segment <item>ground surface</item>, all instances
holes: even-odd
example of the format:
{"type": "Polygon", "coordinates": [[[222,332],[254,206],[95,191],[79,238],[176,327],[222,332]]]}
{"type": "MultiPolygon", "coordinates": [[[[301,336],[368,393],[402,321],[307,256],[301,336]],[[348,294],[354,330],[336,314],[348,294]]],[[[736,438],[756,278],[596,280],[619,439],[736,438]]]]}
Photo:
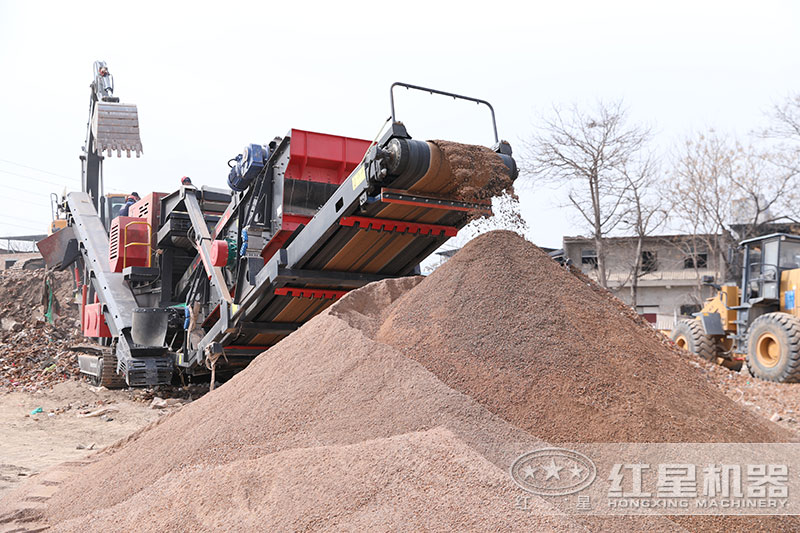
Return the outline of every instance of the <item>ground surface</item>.
{"type": "Polygon", "coordinates": [[[55,385],[52,389],[33,392],[0,392],[0,499],[5,490],[45,468],[66,461],[75,461],[126,436],[178,408],[179,404],[161,409],[150,409],[151,392],[127,390],[112,391],[101,387],[94,387],[83,381],[69,381],[55,385]],[[42,413],[30,414],[41,406],[42,413]],[[84,415],[98,412],[96,416],[84,415]]]}
{"type": "Polygon", "coordinates": [[[710,382],[721,388],[728,397],[760,415],[775,422],[789,430],[800,433],[800,383],[784,384],[763,381],[752,377],[745,369],[741,372],[731,371],[725,368],[687,354],[692,365],[697,367],[701,374],[710,382]]]}

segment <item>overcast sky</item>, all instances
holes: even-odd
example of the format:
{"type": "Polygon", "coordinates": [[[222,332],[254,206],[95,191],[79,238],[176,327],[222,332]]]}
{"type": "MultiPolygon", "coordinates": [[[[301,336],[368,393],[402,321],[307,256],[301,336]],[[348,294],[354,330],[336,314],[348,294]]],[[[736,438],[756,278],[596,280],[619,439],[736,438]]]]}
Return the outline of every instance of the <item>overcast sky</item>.
{"type": "MultiPolygon", "coordinates": [[[[633,119],[656,127],[658,145],[666,149],[687,133],[710,127],[742,134],[763,123],[764,111],[800,88],[800,6],[797,2],[670,1],[386,2],[242,2],[217,2],[212,9],[199,2],[0,1],[0,236],[45,232],[50,219],[49,193],[80,188],[79,153],[85,136],[93,60],[104,59],[115,77],[117,97],[138,105],[144,153],[141,159],[106,159],[106,189],[121,192],[172,191],[186,174],[197,184],[226,187],[227,161],[250,142],[264,143],[295,128],[372,139],[389,113],[388,88],[393,81],[406,81],[487,99],[495,105],[500,136],[516,147],[530,135],[538,116],[556,104],[590,105],[597,100],[623,98],[633,119]]],[[[487,112],[478,106],[403,91],[397,98],[398,115],[414,138],[438,138],[491,145],[493,139],[487,112]]],[[[563,235],[584,232],[574,212],[562,207],[555,191],[521,187],[522,210],[537,245],[558,247],[563,235]]]]}

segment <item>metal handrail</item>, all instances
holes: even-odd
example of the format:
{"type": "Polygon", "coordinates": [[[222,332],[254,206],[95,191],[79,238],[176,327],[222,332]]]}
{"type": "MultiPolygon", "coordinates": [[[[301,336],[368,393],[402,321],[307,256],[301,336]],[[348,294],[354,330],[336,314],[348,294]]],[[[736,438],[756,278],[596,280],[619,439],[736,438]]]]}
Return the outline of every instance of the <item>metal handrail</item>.
{"type": "Polygon", "coordinates": [[[393,122],[397,122],[395,110],[394,95],[393,91],[396,85],[408,89],[413,89],[440,95],[447,96],[457,99],[461,99],[474,102],[478,104],[483,104],[487,106],[491,114],[495,143],[499,143],[494,109],[490,103],[484,100],[430,88],[399,82],[394,82],[390,88],[390,94],[391,116],[393,122]]]}
{"type": "Polygon", "coordinates": [[[126,253],[129,246],[148,246],[147,263],[147,267],[151,267],[152,253],[152,227],[147,221],[132,221],[125,225],[123,234],[125,243],[126,243],[123,247],[123,269],[127,267],[127,258],[126,253]],[[127,242],[127,232],[129,227],[133,225],[142,225],[142,224],[147,226],[148,232],[148,242],[127,242]]]}

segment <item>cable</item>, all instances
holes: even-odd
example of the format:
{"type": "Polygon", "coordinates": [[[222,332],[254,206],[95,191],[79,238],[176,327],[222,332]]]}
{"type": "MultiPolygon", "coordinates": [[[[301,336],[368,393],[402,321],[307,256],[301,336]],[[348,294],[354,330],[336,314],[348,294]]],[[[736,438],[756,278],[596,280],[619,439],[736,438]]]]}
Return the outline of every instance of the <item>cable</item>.
{"type": "Polygon", "coordinates": [[[35,220],[17,217],[8,216],[6,215],[0,215],[0,218],[3,218],[12,220],[30,222],[34,224],[38,225],[42,222],[41,221],[37,221],[35,220]]]}
{"type": "Polygon", "coordinates": [[[35,206],[42,207],[51,207],[47,204],[43,203],[32,202],[27,200],[16,198],[12,201],[16,202],[14,203],[19,202],[35,206]]]}
{"type": "Polygon", "coordinates": [[[68,185],[65,185],[62,181],[61,183],[52,181],[45,180],[31,176],[23,174],[16,173],[0,169],[0,173],[2,173],[16,176],[47,184],[59,186],[63,186],[68,187],[68,185]]]}
{"type": "MultiPolygon", "coordinates": [[[[28,230],[33,230],[33,226],[25,226],[17,224],[10,223],[4,222],[0,222],[0,227],[5,226],[12,226],[17,227],[28,230]]],[[[5,240],[9,239],[9,237],[0,237],[0,240],[5,240]]],[[[41,227],[36,230],[37,231],[41,231],[42,229],[41,227]]],[[[15,239],[10,239],[13,240],[15,239]]]]}
{"type": "Polygon", "coordinates": [[[8,185],[0,185],[0,188],[6,188],[17,191],[35,195],[39,196],[40,195],[48,195],[49,198],[50,193],[45,191],[32,191],[15,187],[8,185]]]}
{"type": "Polygon", "coordinates": [[[51,172],[26,165],[21,164],[8,160],[0,158],[0,161],[40,172],[71,180],[80,181],[78,178],[73,177],[69,177],[52,172],[51,172]]]}

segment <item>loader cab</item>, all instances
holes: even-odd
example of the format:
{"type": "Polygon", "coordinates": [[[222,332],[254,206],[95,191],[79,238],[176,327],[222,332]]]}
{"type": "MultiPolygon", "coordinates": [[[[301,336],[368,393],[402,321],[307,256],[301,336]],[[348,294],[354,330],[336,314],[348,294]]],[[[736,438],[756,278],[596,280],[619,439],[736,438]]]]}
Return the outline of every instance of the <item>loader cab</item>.
{"type": "Polygon", "coordinates": [[[100,206],[100,217],[107,232],[108,232],[111,225],[111,221],[118,216],[121,209],[124,206],[127,195],[125,194],[118,194],[110,193],[101,197],[100,206]]]}
{"type": "Polygon", "coordinates": [[[782,272],[800,268],[800,236],[785,234],[772,234],[765,236],[742,241],[743,255],[742,301],[754,305],[758,304],[769,307],[780,305],[780,282],[782,272]]]}

